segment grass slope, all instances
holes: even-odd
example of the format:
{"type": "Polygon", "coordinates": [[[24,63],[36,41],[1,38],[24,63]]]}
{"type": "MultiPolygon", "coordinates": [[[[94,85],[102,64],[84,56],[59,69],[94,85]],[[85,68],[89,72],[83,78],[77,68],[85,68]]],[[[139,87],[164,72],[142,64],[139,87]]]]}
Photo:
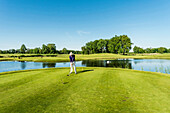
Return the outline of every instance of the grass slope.
{"type": "Polygon", "coordinates": [[[148,113],[166,113],[170,112],[170,79],[169,75],[157,73],[136,71],[134,70],[121,69],[105,68],[78,68],[78,75],[73,74],[70,76],[65,76],[69,73],[69,68],[53,68],[51,69],[46,69],[23,71],[5,72],[0,74],[0,113],[11,112],[27,112],[31,113],[38,112],[60,112],[64,113],[71,112],[73,113],[78,112],[120,112],[125,113],[129,112],[148,113]]]}
{"type": "MultiPolygon", "coordinates": [[[[100,54],[93,54],[87,55],[77,54],[76,56],[76,60],[88,60],[92,59],[105,60],[111,60],[121,58],[129,58],[146,59],[170,59],[170,55],[169,53],[165,54],[147,54],[149,55],[145,54],[138,54],[134,56],[129,56],[116,54],[106,53],[102,53],[100,54]]],[[[4,61],[6,60],[11,61],[9,60],[18,61],[26,61],[43,62],[65,62],[69,61],[69,55],[67,54],[60,54],[56,56],[58,57],[42,57],[44,58],[38,57],[22,57],[22,59],[14,58],[7,58],[9,57],[13,55],[18,56],[22,54],[0,54],[0,56],[5,56],[6,58],[0,58],[0,61],[4,61]]],[[[23,54],[26,56],[32,55],[30,54],[23,54]]]]}

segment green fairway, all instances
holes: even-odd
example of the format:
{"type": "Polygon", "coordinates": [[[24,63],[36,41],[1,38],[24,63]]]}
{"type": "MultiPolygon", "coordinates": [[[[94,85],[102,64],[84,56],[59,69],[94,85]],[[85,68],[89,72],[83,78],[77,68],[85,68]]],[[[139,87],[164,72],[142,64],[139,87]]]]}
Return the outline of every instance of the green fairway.
{"type": "Polygon", "coordinates": [[[7,113],[16,112],[24,113],[29,112],[29,113],[40,112],[57,112],[66,113],[70,112],[74,113],[87,112],[93,113],[100,112],[118,112],[125,113],[129,112],[140,113],[166,113],[170,112],[170,76],[165,74],[139,71],[125,69],[103,68],[78,68],[78,74],[72,74],[69,76],[66,75],[69,73],[69,68],[53,68],[51,69],[45,69],[24,71],[6,72],[0,74],[0,112],[2,113],[9,112],[7,113]]]}
{"type": "MultiPolygon", "coordinates": [[[[124,55],[108,53],[102,53],[98,54],[90,54],[88,55],[76,54],[76,59],[77,61],[84,60],[93,60],[91,59],[100,60],[112,60],[120,58],[128,58],[145,59],[170,59],[170,55],[169,53],[163,54],[137,54],[133,56],[124,55]]],[[[46,54],[41,54],[45,57],[30,57],[33,55],[37,55],[35,54],[0,54],[0,56],[2,56],[5,58],[0,58],[0,61],[26,61],[43,62],[68,62],[69,60],[69,54],[57,54],[56,57],[46,57],[46,54]],[[24,56],[26,57],[21,57],[20,59],[17,57],[15,56],[20,56],[24,56]],[[16,57],[14,58],[9,58],[12,56],[14,56],[16,57]]]]}

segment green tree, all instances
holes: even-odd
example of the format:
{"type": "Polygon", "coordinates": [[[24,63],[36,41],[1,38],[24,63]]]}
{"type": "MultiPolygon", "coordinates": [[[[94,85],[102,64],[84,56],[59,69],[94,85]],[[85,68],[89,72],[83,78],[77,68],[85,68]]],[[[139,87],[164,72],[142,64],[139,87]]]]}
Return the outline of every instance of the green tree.
{"type": "Polygon", "coordinates": [[[96,40],[92,43],[93,53],[99,53],[99,48],[98,50],[97,44],[99,41],[100,40],[96,40]]]}
{"type": "Polygon", "coordinates": [[[133,49],[134,54],[135,53],[139,53],[139,47],[135,46],[133,49]]]}
{"type": "Polygon", "coordinates": [[[34,53],[34,49],[29,49],[29,53],[32,54],[34,53]]]}
{"type": "Polygon", "coordinates": [[[119,45],[120,41],[120,38],[117,36],[114,37],[109,40],[108,48],[109,52],[114,53],[116,53],[117,54],[120,47],[120,43],[119,45]]]}
{"type": "Polygon", "coordinates": [[[162,53],[166,53],[167,52],[167,48],[163,47],[159,47],[161,48],[158,48],[158,52],[162,54],[162,53]]]}
{"type": "Polygon", "coordinates": [[[143,48],[139,48],[139,53],[145,53],[144,49],[143,48]]]}
{"type": "Polygon", "coordinates": [[[33,48],[33,53],[36,54],[40,54],[41,53],[41,49],[39,48],[35,48],[34,50],[33,48]]]}
{"type": "Polygon", "coordinates": [[[170,53],[170,48],[166,50],[168,51],[166,52],[170,53]]]}
{"type": "Polygon", "coordinates": [[[147,53],[152,53],[152,49],[150,48],[146,48],[145,51],[147,53]]]}
{"type": "Polygon", "coordinates": [[[10,53],[9,50],[5,50],[4,49],[3,54],[9,54],[10,53]]]}
{"type": "Polygon", "coordinates": [[[107,44],[106,40],[100,39],[98,43],[97,42],[97,46],[101,53],[102,51],[102,53],[106,52],[106,44],[107,44]]]}
{"type": "Polygon", "coordinates": [[[82,48],[81,46],[82,54],[85,54],[86,48],[84,45],[82,48]]]}
{"type": "Polygon", "coordinates": [[[109,46],[109,39],[104,40],[106,41],[106,46],[105,50],[106,48],[106,53],[109,53],[109,48],[108,50],[109,46]]]}
{"type": "Polygon", "coordinates": [[[49,49],[50,54],[55,54],[56,52],[56,48],[55,44],[47,44],[47,46],[49,49]]]}
{"type": "Polygon", "coordinates": [[[86,44],[86,48],[91,55],[93,52],[93,42],[91,41],[87,43],[86,44]]]}
{"type": "Polygon", "coordinates": [[[48,54],[49,53],[49,49],[44,43],[42,46],[42,53],[44,54],[48,54]]]}
{"type": "Polygon", "coordinates": [[[27,49],[25,45],[23,43],[20,49],[20,52],[23,53],[25,53],[27,49]]]}
{"type": "Polygon", "coordinates": [[[9,52],[13,54],[16,52],[15,49],[10,49],[9,52]]]}
{"type": "Polygon", "coordinates": [[[153,53],[158,53],[158,48],[152,48],[151,51],[153,53]]]}
{"type": "Polygon", "coordinates": [[[144,53],[145,52],[144,49],[136,46],[133,48],[134,53],[144,53]]]}
{"type": "Polygon", "coordinates": [[[20,50],[21,49],[16,49],[16,53],[21,53],[20,50]]]}
{"type": "Polygon", "coordinates": [[[126,35],[119,35],[121,36],[116,36],[110,39],[108,43],[108,51],[112,53],[117,53],[115,54],[119,53],[120,54],[121,53],[126,54],[124,53],[129,53],[129,52],[131,48],[132,43],[131,42],[130,38],[126,35]]]}
{"type": "Polygon", "coordinates": [[[63,48],[61,52],[64,54],[68,54],[68,50],[65,48],[63,48]]]}
{"type": "Polygon", "coordinates": [[[120,49],[119,47],[120,53],[126,54],[124,53],[129,53],[129,52],[131,48],[132,43],[131,42],[130,38],[126,35],[120,35],[120,43],[119,41],[120,45],[120,49]]]}
{"type": "Polygon", "coordinates": [[[88,53],[104,53],[104,52],[108,53],[112,52],[110,53],[122,53],[124,54],[129,52],[131,48],[132,43],[131,42],[130,38],[126,35],[119,35],[121,36],[116,36],[110,39],[111,40],[107,39],[102,39],[88,42],[87,44],[86,42],[86,46],[82,47],[82,52],[83,54],[88,53]]]}

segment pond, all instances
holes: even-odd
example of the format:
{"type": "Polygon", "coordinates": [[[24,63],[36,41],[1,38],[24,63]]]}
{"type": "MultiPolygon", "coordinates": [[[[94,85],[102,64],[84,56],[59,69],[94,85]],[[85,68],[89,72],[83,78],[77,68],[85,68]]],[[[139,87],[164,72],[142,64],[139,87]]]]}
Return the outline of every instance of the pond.
{"type": "MultiPolygon", "coordinates": [[[[76,64],[77,67],[110,67],[121,68],[125,68],[137,70],[148,71],[157,72],[166,73],[170,74],[170,60],[158,59],[118,59],[116,60],[91,60],[77,61],[76,64]]],[[[68,62],[58,62],[54,63],[40,62],[26,62],[8,61],[3,61],[1,62],[0,63],[0,72],[14,71],[19,70],[36,69],[46,68],[59,67],[69,67],[70,65],[70,63],[68,62]]]]}

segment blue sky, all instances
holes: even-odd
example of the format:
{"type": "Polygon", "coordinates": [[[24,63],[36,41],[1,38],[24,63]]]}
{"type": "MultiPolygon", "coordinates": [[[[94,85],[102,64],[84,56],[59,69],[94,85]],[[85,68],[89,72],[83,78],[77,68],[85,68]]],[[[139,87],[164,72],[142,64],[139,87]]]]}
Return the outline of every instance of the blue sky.
{"type": "Polygon", "coordinates": [[[134,44],[135,45],[145,48],[148,47],[165,47],[170,48],[170,0],[0,0],[0,49],[2,50],[14,48],[20,48],[21,44],[25,44],[29,48],[41,47],[42,44],[55,43],[58,50],[65,47],[68,49],[80,50],[81,48],[86,42],[102,38],[107,39],[112,37],[116,35],[121,35],[125,34],[129,36],[134,44]]]}

